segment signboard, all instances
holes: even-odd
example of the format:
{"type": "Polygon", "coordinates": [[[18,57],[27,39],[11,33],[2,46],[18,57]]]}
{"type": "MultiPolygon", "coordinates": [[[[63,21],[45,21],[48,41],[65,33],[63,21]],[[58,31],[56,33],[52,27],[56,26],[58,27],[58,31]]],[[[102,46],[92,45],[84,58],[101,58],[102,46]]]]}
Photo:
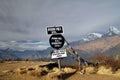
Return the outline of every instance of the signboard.
{"type": "Polygon", "coordinates": [[[66,50],[56,50],[52,53],[51,57],[52,59],[59,58],[67,57],[67,55],[66,50]]]}
{"type": "Polygon", "coordinates": [[[62,26],[57,26],[59,27],[47,27],[47,33],[50,34],[56,34],[63,33],[63,29],[62,26]]]}
{"type": "Polygon", "coordinates": [[[55,34],[57,35],[52,35],[49,40],[51,47],[56,48],[54,49],[59,49],[63,47],[65,41],[64,37],[60,34],[55,34]]]}

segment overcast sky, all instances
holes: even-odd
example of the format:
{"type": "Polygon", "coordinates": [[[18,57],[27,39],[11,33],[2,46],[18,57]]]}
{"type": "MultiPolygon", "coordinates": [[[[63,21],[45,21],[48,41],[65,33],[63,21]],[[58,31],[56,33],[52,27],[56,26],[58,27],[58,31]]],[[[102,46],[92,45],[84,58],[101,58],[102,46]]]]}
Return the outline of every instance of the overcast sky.
{"type": "Polygon", "coordinates": [[[114,26],[120,29],[120,0],[0,0],[0,40],[38,40],[42,41],[47,42],[50,36],[49,37],[46,33],[46,27],[62,25],[64,28],[64,34],[63,34],[68,41],[70,41],[79,40],[81,35],[84,35],[91,32],[104,32],[108,30],[109,26],[114,26]]]}

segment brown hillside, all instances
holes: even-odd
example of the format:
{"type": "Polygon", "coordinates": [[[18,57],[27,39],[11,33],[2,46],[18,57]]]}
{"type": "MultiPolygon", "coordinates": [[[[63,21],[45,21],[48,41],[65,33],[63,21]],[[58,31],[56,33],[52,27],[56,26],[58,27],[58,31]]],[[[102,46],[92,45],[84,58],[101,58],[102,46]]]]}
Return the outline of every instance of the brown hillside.
{"type": "Polygon", "coordinates": [[[76,46],[73,48],[84,51],[89,53],[90,52],[97,52],[95,51],[100,52],[104,52],[109,49],[119,44],[120,44],[120,36],[114,36],[110,37],[106,37],[96,40],[90,42],[79,46],[76,46]]]}

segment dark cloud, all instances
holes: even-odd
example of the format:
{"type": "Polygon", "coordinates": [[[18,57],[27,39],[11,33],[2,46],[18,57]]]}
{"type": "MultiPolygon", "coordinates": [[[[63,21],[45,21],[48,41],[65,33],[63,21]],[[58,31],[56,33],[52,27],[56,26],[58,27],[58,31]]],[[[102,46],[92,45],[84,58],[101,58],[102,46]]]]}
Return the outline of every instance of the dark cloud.
{"type": "Polygon", "coordinates": [[[113,25],[119,28],[120,24],[118,20],[120,19],[120,1],[118,0],[88,0],[63,0],[0,0],[0,40],[28,40],[26,39],[40,40],[47,41],[49,36],[47,36],[46,31],[46,27],[57,25],[63,25],[64,29],[64,36],[68,39],[72,40],[76,40],[80,39],[80,36],[94,31],[102,32],[106,30],[107,30],[110,25],[113,25]]]}

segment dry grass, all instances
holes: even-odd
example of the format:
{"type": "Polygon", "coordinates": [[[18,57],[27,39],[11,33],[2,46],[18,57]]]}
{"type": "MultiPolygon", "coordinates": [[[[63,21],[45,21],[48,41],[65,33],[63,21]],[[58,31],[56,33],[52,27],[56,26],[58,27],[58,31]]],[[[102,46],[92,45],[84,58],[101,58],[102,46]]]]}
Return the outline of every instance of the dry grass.
{"type": "Polygon", "coordinates": [[[61,71],[57,68],[52,68],[54,69],[47,74],[48,78],[52,78],[53,79],[54,78],[58,78],[61,74],[62,76],[62,71],[61,71]]]}
{"type": "MultiPolygon", "coordinates": [[[[61,70],[56,67],[52,69],[48,69],[47,66],[49,65],[43,66],[45,67],[38,65],[33,65],[35,66],[25,67],[26,66],[16,69],[15,71],[16,73],[24,75],[22,74],[24,74],[32,76],[43,77],[41,76],[46,76],[51,79],[58,79],[61,75],[68,74],[76,72],[76,69],[69,68],[69,67],[62,68],[61,70]]],[[[50,65],[51,65],[51,64],[50,63],[50,65]]],[[[53,67],[54,67],[54,66],[53,65],[53,67]]]]}
{"type": "Polygon", "coordinates": [[[118,77],[120,77],[120,69],[118,69],[115,73],[114,75],[118,77]]]}
{"type": "Polygon", "coordinates": [[[27,74],[33,76],[39,76],[39,77],[43,75],[48,73],[48,68],[46,67],[40,67],[37,65],[33,66],[27,67],[22,67],[15,70],[16,73],[21,74],[27,74]]]}
{"type": "Polygon", "coordinates": [[[85,69],[86,73],[87,74],[95,74],[97,71],[95,67],[88,67],[85,69]]]}
{"type": "Polygon", "coordinates": [[[104,66],[103,66],[99,67],[99,68],[97,72],[97,74],[108,75],[113,76],[120,77],[120,69],[116,70],[118,71],[113,72],[111,67],[108,68],[104,66]]]}
{"type": "Polygon", "coordinates": [[[19,74],[23,74],[27,73],[27,70],[25,66],[20,68],[19,68],[14,71],[19,74]]]}
{"type": "Polygon", "coordinates": [[[76,72],[76,69],[69,68],[65,67],[66,68],[62,68],[61,70],[57,68],[53,68],[53,70],[51,70],[48,74],[49,77],[53,78],[54,77],[58,77],[65,74],[70,74],[76,72]]]}
{"type": "Polygon", "coordinates": [[[76,72],[76,69],[70,68],[71,67],[67,67],[63,68],[63,70],[64,74],[72,73],[76,72]]]}
{"type": "Polygon", "coordinates": [[[101,74],[112,75],[113,73],[111,67],[107,68],[104,66],[102,66],[98,68],[97,74],[101,74]]]}
{"type": "MultiPolygon", "coordinates": [[[[61,75],[65,76],[64,79],[65,80],[96,80],[96,78],[97,78],[101,77],[99,78],[101,79],[97,79],[100,80],[113,80],[113,78],[116,80],[120,80],[120,79],[116,77],[111,78],[110,76],[104,76],[105,79],[102,79],[102,76],[100,77],[97,73],[96,75],[94,74],[96,70],[96,68],[92,67],[87,67],[86,70],[86,77],[85,77],[78,73],[75,73],[76,71],[77,70],[69,67],[60,68],[62,69],[60,70],[56,67],[49,69],[49,68],[45,66],[40,66],[43,65],[47,65],[50,63],[46,62],[8,62],[10,63],[6,62],[4,63],[0,63],[1,67],[0,65],[0,80],[60,80],[58,79],[62,76],[61,75]],[[87,75],[88,74],[90,75],[87,75]],[[93,76],[95,77],[92,77],[93,76]]],[[[118,71],[117,71],[112,75],[115,76],[119,76],[120,72],[119,68],[118,71]]]]}
{"type": "Polygon", "coordinates": [[[113,56],[109,56],[101,54],[100,55],[94,56],[92,60],[93,61],[99,62],[99,65],[105,66],[109,68],[110,66],[113,72],[114,72],[118,70],[119,68],[120,70],[120,59],[117,59],[113,56]]]}

